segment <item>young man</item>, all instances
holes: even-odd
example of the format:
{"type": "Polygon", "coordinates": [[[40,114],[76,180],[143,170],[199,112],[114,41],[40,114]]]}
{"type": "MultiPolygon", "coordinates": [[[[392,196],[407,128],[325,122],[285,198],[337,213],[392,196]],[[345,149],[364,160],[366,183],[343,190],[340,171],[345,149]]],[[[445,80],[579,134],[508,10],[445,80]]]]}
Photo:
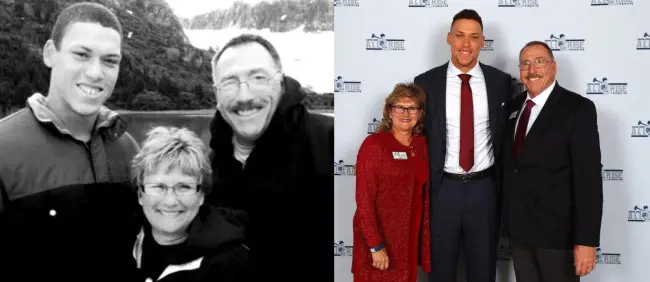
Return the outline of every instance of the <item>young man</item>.
{"type": "Polygon", "coordinates": [[[258,269],[259,280],[302,281],[332,281],[333,277],[330,245],[332,240],[333,162],[333,119],[327,116],[309,113],[301,102],[306,97],[298,82],[283,74],[279,56],[275,48],[264,38],[253,35],[241,35],[231,40],[214,58],[212,63],[217,103],[217,111],[211,126],[211,141],[214,190],[207,201],[222,206],[246,210],[250,218],[249,237],[251,253],[258,269]]]}
{"type": "Polygon", "coordinates": [[[423,87],[428,94],[425,124],[429,148],[431,203],[431,237],[432,271],[429,276],[431,282],[455,282],[459,249],[463,245],[467,282],[493,282],[496,274],[496,251],[499,227],[498,200],[499,189],[498,176],[501,147],[507,116],[506,110],[514,91],[510,75],[478,61],[479,53],[484,43],[482,19],[474,10],[463,10],[454,16],[447,39],[451,52],[450,62],[432,69],[416,77],[415,82],[423,87]]]}
{"type": "Polygon", "coordinates": [[[531,41],[523,47],[519,56],[520,78],[527,90],[515,99],[507,127],[504,156],[503,230],[509,238],[516,278],[519,281],[542,282],[575,282],[592,271],[596,266],[596,249],[599,245],[603,206],[601,159],[596,109],[593,102],[560,86],[556,80],[557,63],[548,45],[539,41],[531,41]]]}
{"type": "Polygon", "coordinates": [[[129,266],[128,253],[128,228],[135,202],[128,190],[130,160],[139,149],[135,141],[125,130],[127,124],[115,113],[102,105],[112,94],[118,75],[121,56],[122,28],[115,15],[105,7],[95,3],[78,3],[64,9],[57,18],[51,37],[43,47],[44,64],[52,70],[47,96],[35,92],[27,101],[27,107],[5,118],[0,121],[0,238],[1,281],[10,281],[9,277],[23,281],[35,281],[40,276],[68,281],[82,279],[95,280],[112,276],[121,277],[121,268],[129,266]]]}

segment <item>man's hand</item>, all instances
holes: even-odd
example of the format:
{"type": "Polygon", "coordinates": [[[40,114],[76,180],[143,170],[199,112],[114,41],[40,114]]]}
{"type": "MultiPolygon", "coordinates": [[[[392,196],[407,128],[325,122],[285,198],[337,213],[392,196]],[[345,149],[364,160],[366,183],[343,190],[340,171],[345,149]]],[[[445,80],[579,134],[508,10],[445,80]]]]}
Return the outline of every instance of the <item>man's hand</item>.
{"type": "Polygon", "coordinates": [[[576,245],[573,250],[574,256],[574,263],[575,267],[576,275],[580,276],[584,276],[590,273],[596,266],[596,247],[593,247],[576,245]]]}
{"type": "Polygon", "coordinates": [[[386,252],[385,248],[381,250],[374,253],[372,253],[373,262],[373,266],[381,270],[386,270],[389,266],[389,259],[386,252]]]}

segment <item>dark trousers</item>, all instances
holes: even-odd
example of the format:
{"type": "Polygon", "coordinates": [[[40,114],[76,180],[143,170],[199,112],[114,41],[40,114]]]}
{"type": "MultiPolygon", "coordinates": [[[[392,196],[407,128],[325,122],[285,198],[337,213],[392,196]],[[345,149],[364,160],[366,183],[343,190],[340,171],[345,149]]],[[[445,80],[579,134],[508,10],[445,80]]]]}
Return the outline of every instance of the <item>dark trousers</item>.
{"type": "Polygon", "coordinates": [[[432,271],[429,275],[429,282],[456,282],[457,266],[461,243],[465,264],[467,282],[494,282],[496,273],[496,249],[498,242],[498,230],[499,220],[497,206],[497,193],[494,177],[489,177],[467,182],[453,180],[443,176],[439,193],[433,202],[431,213],[431,241],[432,271]]]}
{"type": "Polygon", "coordinates": [[[580,277],[575,274],[574,258],[572,250],[556,249],[548,249],[532,247],[522,243],[511,237],[509,241],[512,252],[512,259],[514,267],[516,279],[517,281],[532,282],[576,282],[580,281],[580,277]]]}

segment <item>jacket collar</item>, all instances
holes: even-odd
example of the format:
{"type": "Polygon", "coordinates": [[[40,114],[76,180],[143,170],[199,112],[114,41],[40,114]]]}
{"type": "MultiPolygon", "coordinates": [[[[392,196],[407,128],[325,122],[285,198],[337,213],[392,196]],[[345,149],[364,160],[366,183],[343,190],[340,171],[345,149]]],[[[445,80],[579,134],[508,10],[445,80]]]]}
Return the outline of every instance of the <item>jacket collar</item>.
{"type": "MultiPolygon", "coordinates": [[[[46,124],[50,124],[61,134],[68,135],[76,139],[61,120],[53,113],[46,103],[46,98],[40,93],[35,93],[27,99],[27,104],[31,109],[36,119],[41,123],[46,124]]],[[[94,133],[100,132],[101,129],[106,129],[106,137],[112,140],[115,140],[121,136],[126,130],[126,122],[121,118],[117,112],[111,110],[104,106],[101,106],[93,130],[94,133]]]]}

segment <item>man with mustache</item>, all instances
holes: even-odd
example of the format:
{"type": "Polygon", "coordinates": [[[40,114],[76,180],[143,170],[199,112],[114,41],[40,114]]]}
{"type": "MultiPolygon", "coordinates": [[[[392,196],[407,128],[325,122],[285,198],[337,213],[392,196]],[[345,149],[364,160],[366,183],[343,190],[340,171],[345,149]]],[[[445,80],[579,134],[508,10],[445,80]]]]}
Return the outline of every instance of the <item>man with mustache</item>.
{"type": "Polygon", "coordinates": [[[250,217],[248,237],[253,258],[257,264],[259,279],[287,281],[332,281],[331,240],[333,190],[333,118],[318,114],[309,113],[302,103],[305,93],[297,81],[284,74],[278,52],[270,42],[257,35],[244,34],[230,40],[212,60],[214,87],[216,94],[217,110],[211,124],[211,159],[213,171],[213,191],[206,201],[219,206],[245,210],[250,217]]]}
{"type": "Polygon", "coordinates": [[[497,180],[499,175],[502,138],[508,114],[506,110],[516,88],[510,75],[478,61],[479,53],[484,44],[483,25],[480,15],[475,10],[462,10],[454,16],[447,38],[451,53],[451,61],[417,76],[415,82],[423,87],[427,93],[426,117],[424,122],[429,148],[431,202],[431,257],[432,271],[429,275],[429,282],[455,282],[459,251],[463,245],[467,282],[491,282],[495,281],[499,224],[498,203],[500,184],[497,180]]]}
{"type": "Polygon", "coordinates": [[[560,282],[579,281],[580,277],[589,274],[596,266],[597,249],[599,245],[603,199],[600,151],[596,109],[593,102],[560,86],[556,79],[557,64],[549,46],[539,41],[531,41],[522,48],[519,55],[520,78],[527,90],[515,98],[507,127],[503,161],[504,172],[503,215],[503,231],[509,238],[517,281],[544,282],[560,282]]]}
{"type": "Polygon", "coordinates": [[[112,94],[118,76],[122,51],[122,28],[116,16],[104,6],[93,3],[77,3],[66,8],[58,15],[49,40],[45,43],[42,53],[44,64],[52,70],[47,96],[37,93],[28,98],[26,107],[0,121],[0,231],[0,264],[2,268],[0,280],[38,281],[45,277],[49,280],[75,281],[96,275],[121,281],[125,279],[124,272],[131,262],[128,224],[137,203],[129,185],[129,162],[138,150],[135,140],[126,131],[126,123],[116,113],[102,105],[112,94]],[[110,264],[110,272],[105,269],[110,264]]]}

